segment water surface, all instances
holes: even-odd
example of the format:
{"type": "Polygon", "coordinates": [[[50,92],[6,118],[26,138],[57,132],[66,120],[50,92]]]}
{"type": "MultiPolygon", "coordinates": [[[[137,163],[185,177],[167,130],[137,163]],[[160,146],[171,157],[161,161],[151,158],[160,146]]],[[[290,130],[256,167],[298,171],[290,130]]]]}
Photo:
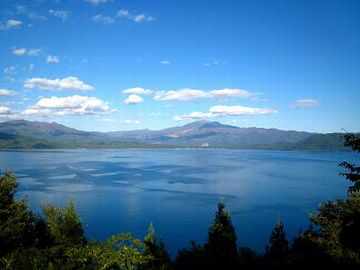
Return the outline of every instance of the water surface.
{"type": "Polygon", "coordinates": [[[348,183],[337,174],[341,171],[337,166],[342,160],[355,161],[356,155],[350,152],[307,152],[244,150],[40,150],[32,151],[0,151],[0,170],[12,169],[16,174],[20,183],[18,196],[28,198],[30,207],[38,213],[42,204],[48,202],[63,206],[70,200],[74,201],[85,227],[87,236],[104,239],[115,233],[128,231],[141,238],[145,235],[150,222],[154,223],[158,234],[165,242],[173,256],[179,248],[189,245],[190,240],[195,240],[201,243],[206,239],[208,228],[211,223],[219,201],[223,200],[230,209],[233,223],[236,227],[239,245],[262,251],[267,241],[274,222],[279,217],[284,222],[289,237],[296,235],[300,229],[306,229],[308,225],[308,213],[315,210],[320,202],[329,199],[344,197],[348,183]]]}

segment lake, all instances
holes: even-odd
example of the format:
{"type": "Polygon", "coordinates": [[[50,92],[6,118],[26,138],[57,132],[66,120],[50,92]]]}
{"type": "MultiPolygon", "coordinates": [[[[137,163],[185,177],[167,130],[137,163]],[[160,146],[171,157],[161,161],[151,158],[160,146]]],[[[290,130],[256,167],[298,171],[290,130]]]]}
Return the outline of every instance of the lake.
{"type": "Polygon", "coordinates": [[[309,225],[308,213],[316,210],[319,203],[327,199],[333,199],[346,196],[346,189],[349,184],[344,178],[339,176],[338,164],[343,160],[354,162],[358,157],[353,152],[313,152],[242,150],[35,150],[37,151],[0,151],[0,170],[10,169],[15,172],[20,183],[18,197],[27,197],[31,208],[38,213],[44,201],[63,207],[70,200],[74,201],[83,222],[88,237],[104,239],[117,232],[130,232],[137,237],[143,238],[150,222],[154,223],[158,235],[164,240],[169,251],[174,257],[179,248],[189,246],[190,240],[194,240],[200,243],[204,242],[219,201],[223,200],[230,209],[233,223],[236,228],[239,245],[249,247],[259,252],[263,251],[276,218],[280,218],[284,222],[289,239],[309,225]]]}

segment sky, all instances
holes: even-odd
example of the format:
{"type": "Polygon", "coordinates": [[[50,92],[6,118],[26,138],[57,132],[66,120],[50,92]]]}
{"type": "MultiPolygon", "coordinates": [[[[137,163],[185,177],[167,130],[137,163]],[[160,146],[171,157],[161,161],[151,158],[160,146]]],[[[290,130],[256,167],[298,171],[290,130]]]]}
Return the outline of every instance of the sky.
{"type": "Polygon", "coordinates": [[[83,130],[108,131],[142,129],[159,129],[186,124],[198,120],[216,121],[241,127],[257,127],[318,132],[360,132],[360,0],[340,0],[171,0],[48,0],[28,1],[0,0],[0,121],[23,119],[34,121],[58,122],[67,126],[83,130]]]}

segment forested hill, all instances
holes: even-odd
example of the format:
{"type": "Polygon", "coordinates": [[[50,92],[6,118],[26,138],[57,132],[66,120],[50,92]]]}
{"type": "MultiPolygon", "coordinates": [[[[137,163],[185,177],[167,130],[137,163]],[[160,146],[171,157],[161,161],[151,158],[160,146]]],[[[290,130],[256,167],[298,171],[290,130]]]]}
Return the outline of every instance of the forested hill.
{"type": "Polygon", "coordinates": [[[324,134],[299,131],[288,131],[275,129],[255,128],[257,127],[245,128],[222,124],[218,122],[204,121],[197,121],[186,125],[169,128],[161,130],[151,130],[145,129],[141,130],[110,132],[90,132],[73,129],[57,123],[40,122],[21,120],[0,123],[0,148],[33,149],[72,148],[221,148],[244,149],[268,149],[291,150],[303,150],[326,151],[347,150],[341,141],[342,133],[330,133],[324,134]]]}

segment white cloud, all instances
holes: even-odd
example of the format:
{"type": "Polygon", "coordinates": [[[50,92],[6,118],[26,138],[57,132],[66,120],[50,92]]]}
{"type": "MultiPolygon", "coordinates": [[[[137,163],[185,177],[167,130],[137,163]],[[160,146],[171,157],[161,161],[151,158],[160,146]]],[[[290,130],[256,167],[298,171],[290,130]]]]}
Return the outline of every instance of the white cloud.
{"type": "Polygon", "coordinates": [[[46,59],[47,63],[59,63],[60,61],[58,56],[54,55],[48,55],[46,59]]]}
{"type": "Polygon", "coordinates": [[[118,16],[116,17],[123,17],[127,18],[132,16],[131,15],[129,11],[124,9],[119,9],[121,10],[118,10],[116,15],[118,16]]]}
{"type": "Polygon", "coordinates": [[[108,103],[102,100],[95,97],[84,96],[74,95],[75,96],[59,97],[54,96],[50,98],[42,98],[33,106],[28,107],[23,113],[25,115],[40,115],[44,116],[51,115],[63,116],[68,115],[90,115],[108,112],[110,109],[108,103]]]}
{"type": "Polygon", "coordinates": [[[64,10],[55,10],[51,9],[47,11],[49,12],[48,13],[52,16],[54,17],[62,20],[65,21],[68,19],[69,12],[64,10]]]}
{"type": "Polygon", "coordinates": [[[195,111],[188,114],[181,115],[173,117],[173,121],[196,120],[200,119],[204,119],[218,117],[232,116],[253,115],[258,115],[273,114],[278,112],[274,109],[266,108],[257,108],[242,106],[234,106],[218,105],[216,106],[210,107],[208,112],[203,112],[195,111]]]}
{"type": "Polygon", "coordinates": [[[14,90],[4,88],[0,88],[0,96],[12,96],[16,94],[16,91],[14,90]]]}
{"type": "Polygon", "coordinates": [[[100,23],[106,25],[106,24],[110,24],[114,23],[114,19],[108,16],[105,16],[101,14],[98,14],[90,18],[90,20],[96,23],[100,23]]]}
{"type": "Polygon", "coordinates": [[[141,14],[136,14],[130,12],[130,11],[123,9],[121,9],[117,11],[116,16],[119,18],[125,18],[138,23],[141,22],[148,22],[155,21],[155,18],[151,16],[148,16],[144,14],[140,13],[141,14]]]}
{"type": "Polygon", "coordinates": [[[13,54],[18,55],[16,56],[20,56],[25,55],[26,51],[26,49],[24,48],[13,48],[13,54]]]}
{"type": "Polygon", "coordinates": [[[124,101],[125,104],[129,105],[138,104],[144,101],[144,100],[141,96],[134,94],[132,94],[128,96],[124,101]]]}
{"type": "Polygon", "coordinates": [[[27,88],[31,89],[35,88],[45,90],[53,89],[62,90],[81,90],[86,91],[95,89],[91,85],[87,84],[76,77],[65,77],[67,78],[59,79],[35,78],[27,79],[24,84],[24,87],[27,88]]]}
{"type": "Polygon", "coordinates": [[[225,98],[223,99],[232,98],[247,98],[253,95],[253,94],[246,90],[241,89],[237,89],[225,88],[224,89],[214,90],[210,91],[209,94],[214,97],[217,98],[225,98]]]}
{"type": "Polygon", "coordinates": [[[41,50],[40,49],[28,48],[20,48],[14,47],[12,52],[13,52],[14,55],[21,56],[27,55],[30,56],[38,56],[41,50]]]}
{"type": "Polygon", "coordinates": [[[40,49],[35,49],[29,48],[31,49],[27,49],[27,54],[30,56],[38,56],[40,52],[40,49]]]}
{"type": "Polygon", "coordinates": [[[214,117],[218,116],[210,112],[205,112],[193,111],[195,112],[191,112],[191,113],[173,117],[173,121],[177,121],[192,120],[205,119],[214,117]]]}
{"type": "Polygon", "coordinates": [[[135,87],[133,88],[124,89],[122,92],[122,93],[127,94],[134,94],[141,95],[139,94],[148,95],[153,93],[153,91],[152,90],[139,87],[135,87]]]}
{"type": "Polygon", "coordinates": [[[316,99],[309,98],[307,99],[301,99],[297,100],[291,104],[290,103],[290,108],[295,109],[300,109],[312,107],[316,107],[320,106],[320,102],[316,99]]]}
{"type": "Polygon", "coordinates": [[[12,120],[19,119],[19,116],[8,107],[3,105],[0,105],[0,119],[5,120],[12,120]]]}
{"type": "Polygon", "coordinates": [[[136,14],[138,15],[134,15],[132,19],[133,19],[134,22],[140,22],[145,21],[150,22],[155,20],[154,17],[145,15],[146,14],[136,14]]]}
{"type": "Polygon", "coordinates": [[[28,18],[35,20],[46,21],[47,19],[45,16],[37,14],[36,12],[29,12],[28,16],[30,17],[28,18]]]}
{"type": "Polygon", "coordinates": [[[252,115],[274,114],[278,112],[274,109],[268,108],[257,108],[242,106],[231,106],[221,105],[217,105],[212,107],[209,110],[209,112],[216,114],[220,116],[225,116],[229,115],[231,116],[252,115]]]}
{"type": "Polygon", "coordinates": [[[85,1],[94,5],[102,4],[103,3],[112,2],[112,0],[85,0],[85,1]]]}
{"type": "Polygon", "coordinates": [[[209,62],[204,63],[204,66],[211,66],[218,65],[221,63],[218,61],[219,60],[213,59],[209,62]]]}
{"type": "Polygon", "coordinates": [[[10,108],[6,106],[0,105],[0,113],[1,115],[5,114],[9,114],[11,112],[10,108]]]}
{"type": "Polygon", "coordinates": [[[4,73],[7,74],[15,74],[17,71],[18,66],[9,66],[4,68],[4,73]]]}
{"type": "Polygon", "coordinates": [[[165,91],[159,91],[155,92],[154,98],[157,100],[162,100],[183,101],[208,98],[223,99],[246,98],[255,95],[250,92],[246,90],[240,89],[235,89],[227,88],[216,90],[206,91],[198,89],[185,88],[185,89],[165,91]]]}
{"type": "Polygon", "coordinates": [[[163,60],[162,59],[161,64],[167,65],[171,64],[171,61],[169,60],[163,60]]]}
{"type": "Polygon", "coordinates": [[[21,26],[23,24],[22,21],[11,19],[7,21],[5,25],[6,30],[7,29],[14,28],[21,26]]]}
{"type": "Polygon", "coordinates": [[[123,122],[123,124],[130,125],[136,125],[140,124],[140,121],[135,119],[125,119],[123,122]]]}
{"type": "Polygon", "coordinates": [[[156,91],[154,96],[155,100],[168,101],[185,101],[204,98],[206,98],[210,95],[206,92],[201,90],[188,88],[184,88],[186,89],[175,90],[165,91],[156,91]]]}

